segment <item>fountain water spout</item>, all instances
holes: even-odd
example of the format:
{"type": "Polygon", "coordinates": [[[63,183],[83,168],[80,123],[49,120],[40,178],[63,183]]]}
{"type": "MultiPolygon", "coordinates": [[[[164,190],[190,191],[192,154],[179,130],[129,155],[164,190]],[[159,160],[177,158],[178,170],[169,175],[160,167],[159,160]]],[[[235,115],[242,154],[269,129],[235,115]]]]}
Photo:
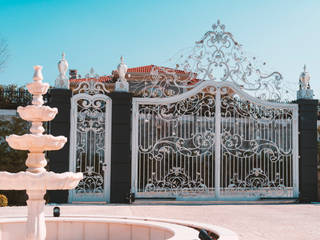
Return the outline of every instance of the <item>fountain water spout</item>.
{"type": "Polygon", "coordinates": [[[44,134],[43,122],[50,121],[55,117],[58,112],[57,108],[52,108],[47,106],[43,106],[43,95],[49,90],[49,83],[43,83],[42,70],[42,66],[34,66],[35,72],[33,78],[33,82],[27,85],[28,90],[33,96],[32,105],[24,107],[18,107],[17,111],[21,118],[32,123],[30,130],[31,134],[25,134],[21,136],[15,135],[9,135],[6,140],[11,148],[19,150],[29,150],[28,157],[26,161],[27,171],[15,173],[4,172],[0,172],[0,190],[26,190],[28,196],[27,205],[28,210],[26,236],[26,240],[45,240],[46,236],[46,229],[44,211],[45,202],[44,197],[46,190],[58,190],[75,188],[83,177],[82,173],[75,173],[69,172],[58,174],[53,172],[49,172],[44,168],[47,164],[44,152],[50,150],[58,150],[63,147],[67,140],[64,136],[55,137],[51,135],[44,134]]]}

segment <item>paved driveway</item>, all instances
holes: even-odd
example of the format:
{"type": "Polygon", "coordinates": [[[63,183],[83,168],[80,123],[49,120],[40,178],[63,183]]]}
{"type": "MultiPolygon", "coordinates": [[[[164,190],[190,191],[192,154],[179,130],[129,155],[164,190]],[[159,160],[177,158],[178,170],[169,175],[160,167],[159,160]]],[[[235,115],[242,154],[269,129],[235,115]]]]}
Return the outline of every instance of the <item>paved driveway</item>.
{"type": "MultiPolygon", "coordinates": [[[[67,205],[61,206],[61,216],[78,215],[97,215],[128,216],[180,219],[208,223],[225,227],[237,233],[241,240],[320,240],[320,204],[290,204],[286,205],[177,205],[81,205],[67,205]]],[[[11,216],[26,216],[26,207],[8,207],[4,208],[0,208],[0,217],[11,216]]],[[[52,206],[46,206],[46,215],[52,215],[52,206]]]]}

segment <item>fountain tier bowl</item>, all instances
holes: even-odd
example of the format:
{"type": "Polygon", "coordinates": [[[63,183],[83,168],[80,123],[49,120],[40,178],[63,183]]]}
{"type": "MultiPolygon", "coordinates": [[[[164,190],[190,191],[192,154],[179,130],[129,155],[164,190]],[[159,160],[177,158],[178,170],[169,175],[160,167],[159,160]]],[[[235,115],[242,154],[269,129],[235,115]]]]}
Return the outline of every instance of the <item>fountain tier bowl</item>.
{"type": "Polygon", "coordinates": [[[39,81],[35,81],[35,82],[30,83],[26,85],[29,92],[33,95],[43,95],[47,92],[49,88],[49,84],[47,83],[43,83],[39,81]]]}
{"type": "Polygon", "coordinates": [[[54,119],[58,111],[57,108],[53,108],[46,106],[28,105],[30,106],[22,107],[18,107],[17,111],[22,119],[32,122],[43,122],[50,121],[54,119]]]}
{"type": "Polygon", "coordinates": [[[0,172],[0,189],[5,190],[41,190],[45,189],[49,190],[64,189],[71,189],[75,188],[83,177],[83,173],[78,173],[68,172],[64,173],[44,172],[40,173],[22,172],[14,173],[4,172],[0,172]]]}
{"type": "Polygon", "coordinates": [[[67,141],[67,138],[63,136],[59,136],[55,137],[51,135],[39,135],[29,134],[25,134],[21,136],[15,135],[11,135],[5,138],[11,148],[18,150],[28,150],[31,152],[36,152],[41,153],[44,151],[58,150],[62,148],[67,141]]]}

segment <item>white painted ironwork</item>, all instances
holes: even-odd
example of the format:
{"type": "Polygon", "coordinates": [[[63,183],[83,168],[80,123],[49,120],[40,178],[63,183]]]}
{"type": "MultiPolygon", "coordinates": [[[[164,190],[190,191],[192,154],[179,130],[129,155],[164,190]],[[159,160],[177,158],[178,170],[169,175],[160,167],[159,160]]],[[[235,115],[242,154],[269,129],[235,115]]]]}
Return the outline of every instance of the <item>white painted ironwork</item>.
{"type": "Polygon", "coordinates": [[[82,82],[73,91],[74,95],[71,100],[71,121],[70,144],[70,170],[74,172],[83,172],[84,178],[79,184],[75,190],[71,190],[69,196],[69,202],[74,202],[78,201],[83,202],[91,201],[98,202],[106,202],[110,200],[110,193],[111,141],[111,120],[112,106],[111,99],[106,95],[107,91],[104,85],[94,80],[92,75],[90,81],[82,82]]]}
{"type": "Polygon", "coordinates": [[[136,197],[174,197],[178,199],[258,199],[264,197],[298,197],[298,106],[294,104],[281,104],[264,101],[250,96],[233,83],[227,82],[206,81],[191,90],[182,94],[166,98],[133,98],[132,167],[132,192],[136,193],[136,197]]]}
{"type": "Polygon", "coordinates": [[[240,87],[245,91],[261,99],[277,101],[285,101],[288,96],[288,90],[284,87],[283,77],[278,71],[269,71],[266,62],[260,61],[255,57],[250,55],[244,51],[242,46],[235,39],[231,33],[225,30],[225,26],[218,21],[217,23],[212,25],[212,30],[206,32],[202,38],[195,43],[194,47],[185,51],[181,51],[169,60],[167,67],[154,66],[151,71],[150,75],[146,76],[144,81],[137,82],[132,88],[136,96],[151,97],[169,97],[181,94],[200,84],[204,81],[222,81],[231,82],[240,87]]]}

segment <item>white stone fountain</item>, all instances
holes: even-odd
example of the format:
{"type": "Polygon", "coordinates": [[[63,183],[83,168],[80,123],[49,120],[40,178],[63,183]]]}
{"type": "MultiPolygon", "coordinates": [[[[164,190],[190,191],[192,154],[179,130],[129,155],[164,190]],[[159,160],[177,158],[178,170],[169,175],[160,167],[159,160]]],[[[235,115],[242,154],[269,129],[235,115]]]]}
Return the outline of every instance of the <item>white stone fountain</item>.
{"type": "Polygon", "coordinates": [[[57,108],[51,108],[44,105],[43,96],[48,90],[50,84],[41,82],[43,79],[41,70],[42,66],[34,66],[35,72],[33,78],[33,82],[27,85],[28,90],[33,96],[32,105],[24,107],[18,107],[17,111],[22,119],[32,122],[30,130],[31,134],[25,134],[21,136],[15,135],[9,135],[6,140],[11,148],[18,150],[29,150],[28,156],[26,161],[27,171],[15,173],[4,172],[0,172],[0,190],[26,190],[28,197],[27,204],[28,212],[26,228],[26,239],[31,240],[44,240],[46,237],[46,229],[44,213],[45,202],[44,197],[46,190],[58,190],[75,188],[83,177],[82,173],[76,173],[68,172],[59,174],[52,172],[47,172],[45,168],[47,164],[44,151],[61,149],[67,141],[67,137],[61,136],[55,137],[51,135],[43,135],[44,129],[41,123],[53,120],[58,112],[57,108]]]}

